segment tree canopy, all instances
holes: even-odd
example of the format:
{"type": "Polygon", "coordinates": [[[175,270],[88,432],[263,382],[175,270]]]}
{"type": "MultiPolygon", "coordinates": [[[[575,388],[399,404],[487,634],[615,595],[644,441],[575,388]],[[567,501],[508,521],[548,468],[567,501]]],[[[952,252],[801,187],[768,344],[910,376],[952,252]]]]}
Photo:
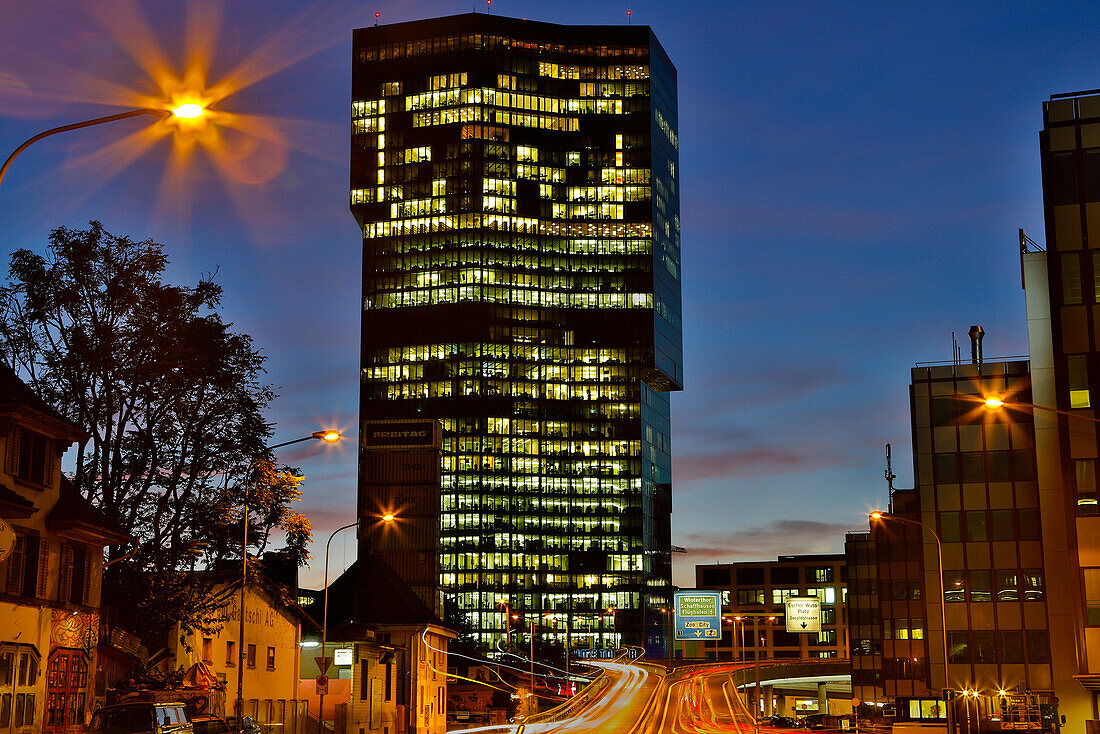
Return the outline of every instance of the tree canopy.
{"type": "MultiPolygon", "coordinates": [[[[134,556],[106,570],[103,597],[129,600],[116,608],[118,622],[151,641],[163,636],[177,620],[187,628],[207,629],[226,601],[214,593],[216,569],[239,564],[241,553],[240,511],[247,485],[250,512],[249,545],[257,554],[266,548],[276,527],[284,531],[289,552],[302,564],[311,535],[309,520],[291,509],[301,478],[297,469],[278,467],[265,447],[273,431],[262,415],[276,395],[262,380],[265,358],[247,335],[234,332],[218,313],[222,291],[210,275],[191,286],[168,285],[161,280],[168,261],[162,244],[113,235],[94,220],[86,230],[55,228],[43,256],[24,248],[11,253],[8,285],[0,290],[0,355],[45,400],[92,435],[79,447],[73,480],[82,494],[137,541],[134,556]]],[[[113,546],[111,555],[117,559],[133,550],[113,546]]]]}

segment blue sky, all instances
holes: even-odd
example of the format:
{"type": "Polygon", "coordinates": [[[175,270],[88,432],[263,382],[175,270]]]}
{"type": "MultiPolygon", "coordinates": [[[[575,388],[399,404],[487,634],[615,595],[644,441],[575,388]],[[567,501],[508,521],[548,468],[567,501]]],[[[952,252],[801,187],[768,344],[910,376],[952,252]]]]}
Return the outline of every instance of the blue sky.
{"type": "MultiPolygon", "coordinates": [[[[675,476],[673,540],[691,551],[676,558],[676,582],[691,586],[694,562],[767,559],[778,554],[840,550],[845,530],[865,527],[864,512],[885,502],[884,443],[893,443],[898,487],[912,483],[907,396],[908,370],[917,361],[951,359],[951,331],[963,342],[970,324],[983,324],[989,357],[1027,353],[1016,239],[1018,227],[1044,243],[1037,135],[1048,94],[1100,88],[1100,9],[1093,3],[660,3],[546,3],[494,0],[493,13],[564,23],[622,23],[629,7],[634,23],[651,25],[679,70],[679,93],[686,389],[673,397],[675,476]]],[[[357,402],[360,241],[347,205],[351,28],[382,23],[485,9],[482,2],[299,3],[286,0],[181,3],[48,1],[0,4],[0,146],[5,152],[42,129],[116,111],[99,79],[133,89],[150,87],[147,74],[126,52],[141,39],[142,17],[170,62],[184,66],[189,9],[210,43],[212,80],[230,73],[246,60],[271,73],[223,101],[223,108],[264,117],[281,133],[281,144],[238,136],[226,140],[241,155],[226,179],[201,153],[180,184],[164,185],[170,146],[158,145],[118,173],[97,155],[141,128],[135,120],[47,139],[22,154],[0,189],[0,228],[8,248],[41,249],[51,228],[100,219],[110,231],[163,242],[171,256],[170,280],[189,283],[214,270],[225,290],[224,313],[268,354],[268,377],[281,394],[268,415],[282,441],[333,425],[354,431],[357,402]]],[[[355,515],[355,451],[304,444],[280,455],[306,472],[304,511],[313,518],[321,552],[303,581],[320,583],[324,538],[355,515]]],[[[333,544],[335,569],[353,560],[351,536],[333,544]]]]}

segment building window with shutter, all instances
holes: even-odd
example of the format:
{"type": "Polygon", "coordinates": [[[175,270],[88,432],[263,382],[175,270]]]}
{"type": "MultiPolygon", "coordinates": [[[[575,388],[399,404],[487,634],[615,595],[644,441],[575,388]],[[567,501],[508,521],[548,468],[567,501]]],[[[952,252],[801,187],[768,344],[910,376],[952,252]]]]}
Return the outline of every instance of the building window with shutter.
{"type": "Polygon", "coordinates": [[[22,481],[41,486],[48,486],[52,475],[54,452],[52,448],[53,440],[29,430],[20,428],[12,431],[8,443],[8,472],[22,481]]]}
{"type": "Polygon", "coordinates": [[[88,602],[88,595],[90,583],[90,556],[85,546],[62,544],[61,553],[61,561],[59,588],[59,601],[85,606],[88,602]]]}
{"type": "Polygon", "coordinates": [[[12,553],[8,560],[7,593],[45,600],[47,588],[49,551],[49,541],[36,536],[17,534],[12,553]]]}

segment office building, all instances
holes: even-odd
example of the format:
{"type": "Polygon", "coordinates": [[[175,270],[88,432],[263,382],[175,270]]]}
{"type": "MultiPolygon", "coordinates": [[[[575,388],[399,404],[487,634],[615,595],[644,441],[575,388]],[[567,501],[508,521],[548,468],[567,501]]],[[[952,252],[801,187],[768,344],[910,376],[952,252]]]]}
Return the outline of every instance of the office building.
{"type": "MultiPolygon", "coordinates": [[[[353,41],[351,208],[364,233],[361,420],[436,419],[441,426],[439,552],[441,591],[453,599],[481,642],[496,646],[506,638],[505,604],[520,619],[510,622],[513,635],[527,636],[545,612],[553,612],[560,626],[538,634],[577,646],[618,646],[629,641],[659,652],[666,642],[659,609],[669,606],[671,481],[669,394],[682,388],[676,71],[649,28],[640,26],[564,26],[485,15],[469,14],[355,30],[353,41]]],[[[361,472],[360,515],[376,512],[368,480],[361,472]]]]}
{"type": "Polygon", "coordinates": [[[727,622],[716,651],[705,649],[706,656],[726,660],[773,660],[847,657],[849,647],[845,603],[848,588],[844,554],[815,554],[782,556],[773,561],[696,565],[696,588],[722,591],[722,613],[727,622]],[[807,634],[786,631],[784,617],[786,599],[793,597],[818,596],[823,609],[821,631],[807,634]],[[755,620],[759,643],[754,645],[753,615],[762,615],[755,620]]]}
{"type": "Polygon", "coordinates": [[[1049,581],[1065,574],[1050,568],[1044,555],[1046,519],[1037,479],[1036,435],[1031,412],[1010,413],[987,408],[982,401],[993,395],[1022,406],[1032,404],[1032,374],[1027,360],[985,361],[981,355],[980,329],[972,328],[973,354],[971,362],[922,363],[913,368],[910,390],[915,489],[894,492],[887,519],[871,520],[869,533],[849,536],[847,545],[851,590],[853,695],[867,706],[890,702],[898,719],[979,727],[983,721],[1004,720],[1022,728],[1039,728],[1056,714],[1052,642],[1057,604],[1050,604],[1049,581]],[[944,689],[955,692],[944,703],[944,689]]]}
{"type": "Polygon", "coordinates": [[[1043,527],[1043,551],[1050,574],[1047,581],[1049,598],[1059,602],[1050,609],[1053,684],[1059,699],[1059,710],[1071,723],[1100,718],[1096,697],[1100,687],[1100,519],[1097,515],[1096,463],[1099,445],[1096,427],[1096,396],[1100,396],[1100,278],[1100,90],[1053,96],[1043,106],[1044,127],[1039,136],[1043,184],[1046,250],[1042,251],[1021,232],[1021,254],[1027,298],[1028,329],[1032,364],[1034,403],[1043,408],[1034,412],[1039,458],[1038,475],[1043,527]]]}

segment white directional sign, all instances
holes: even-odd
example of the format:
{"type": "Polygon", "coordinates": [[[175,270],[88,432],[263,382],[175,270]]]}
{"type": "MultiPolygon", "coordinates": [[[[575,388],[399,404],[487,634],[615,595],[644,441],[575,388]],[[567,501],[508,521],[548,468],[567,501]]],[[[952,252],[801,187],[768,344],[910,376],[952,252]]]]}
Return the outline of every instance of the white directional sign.
{"type": "Polygon", "coordinates": [[[786,632],[811,633],[817,633],[821,631],[821,605],[819,597],[789,597],[785,603],[786,632]]]}

